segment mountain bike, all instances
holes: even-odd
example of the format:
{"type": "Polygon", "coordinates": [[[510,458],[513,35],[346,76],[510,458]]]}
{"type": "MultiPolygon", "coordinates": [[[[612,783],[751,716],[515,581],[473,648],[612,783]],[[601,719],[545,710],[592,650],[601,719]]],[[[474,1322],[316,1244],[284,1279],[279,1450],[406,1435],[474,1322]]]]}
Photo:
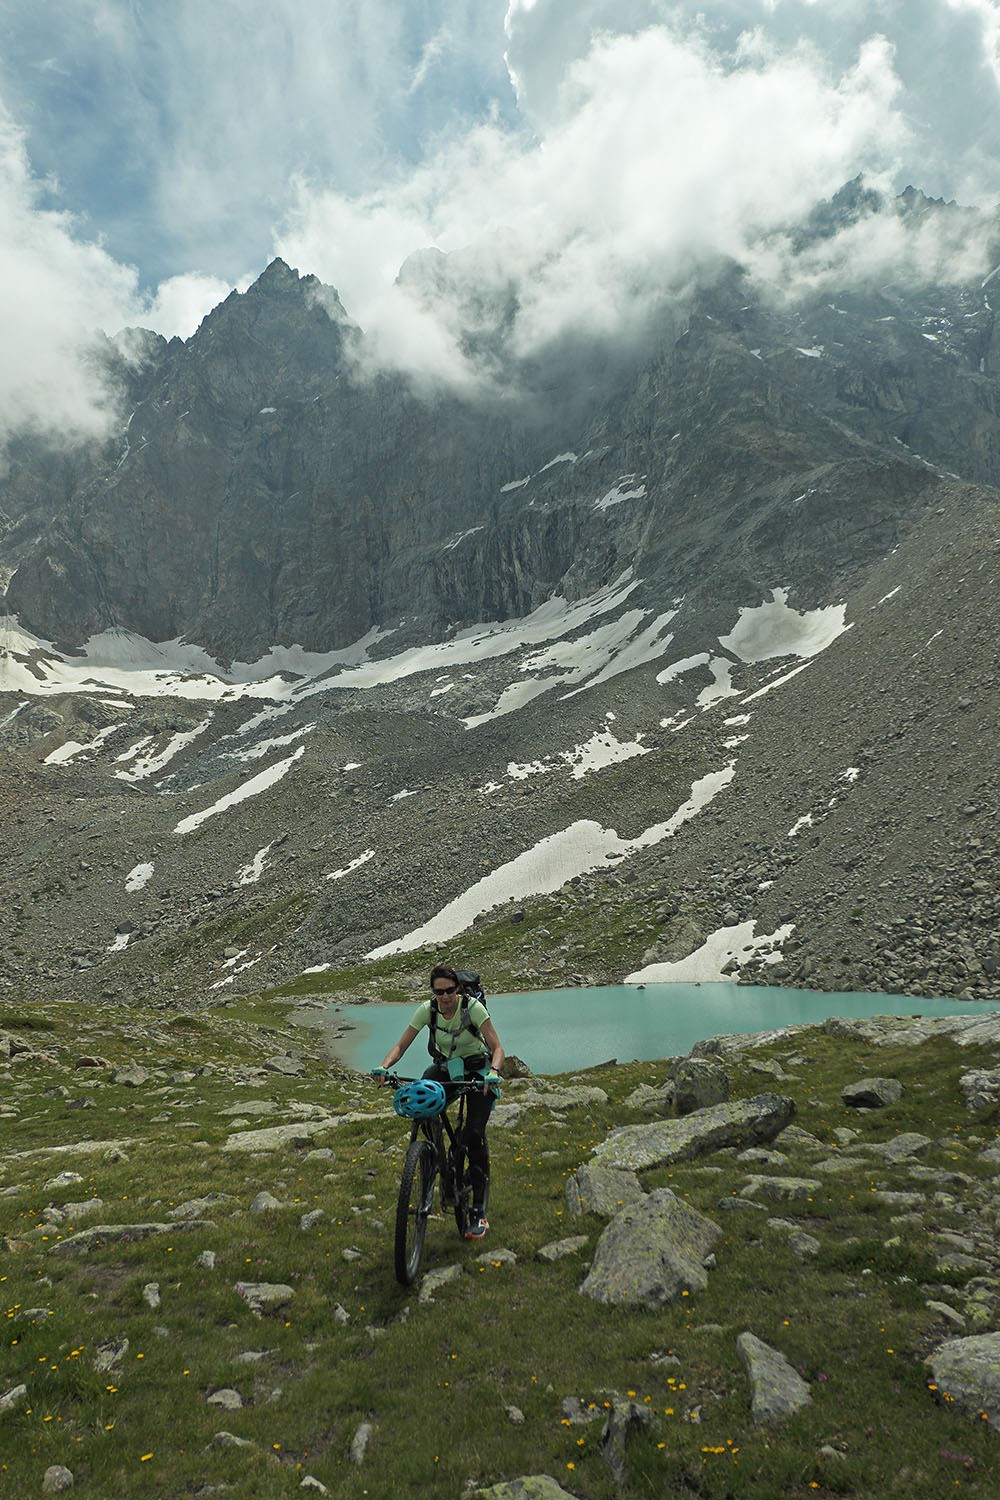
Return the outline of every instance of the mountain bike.
{"type": "MultiPolygon", "coordinates": [[[[448,1084],[447,1089],[452,1099],[459,1100],[455,1124],[448,1118],[446,1102],[437,1114],[413,1119],[398,1194],[394,1241],[394,1268],[397,1279],[404,1285],[412,1284],[418,1273],[422,1258],[428,1220],[433,1210],[435,1185],[440,1181],[439,1201],[442,1213],[453,1210],[460,1235],[464,1237],[473,1210],[473,1187],[466,1151],[462,1143],[466,1096],[482,1088],[480,1081],[463,1081],[448,1084]]],[[[372,1073],[397,1090],[406,1084],[419,1081],[376,1070],[372,1073]]],[[[487,1144],[486,1168],[482,1207],[485,1212],[489,1194],[489,1161],[487,1144]]]]}

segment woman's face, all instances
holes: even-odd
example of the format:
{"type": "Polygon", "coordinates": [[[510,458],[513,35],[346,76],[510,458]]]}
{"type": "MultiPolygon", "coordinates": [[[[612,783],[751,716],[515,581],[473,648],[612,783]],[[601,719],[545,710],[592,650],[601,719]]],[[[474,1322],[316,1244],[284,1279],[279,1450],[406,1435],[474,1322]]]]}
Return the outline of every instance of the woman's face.
{"type": "Polygon", "coordinates": [[[439,976],[433,982],[431,988],[436,997],[440,1012],[446,1019],[451,1019],[459,1004],[459,991],[455,981],[444,976],[439,976]]]}

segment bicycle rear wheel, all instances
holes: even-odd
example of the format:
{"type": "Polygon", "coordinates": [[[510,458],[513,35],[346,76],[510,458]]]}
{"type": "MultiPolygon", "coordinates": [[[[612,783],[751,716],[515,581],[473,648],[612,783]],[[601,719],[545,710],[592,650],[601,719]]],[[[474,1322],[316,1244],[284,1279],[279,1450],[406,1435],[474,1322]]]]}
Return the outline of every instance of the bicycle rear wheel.
{"type": "Polygon", "coordinates": [[[418,1138],[409,1144],[402,1173],[397,1206],[394,1247],[394,1263],[396,1278],[404,1285],[410,1285],[417,1275],[421,1261],[428,1217],[430,1213],[437,1168],[435,1154],[429,1142],[418,1138]]]}

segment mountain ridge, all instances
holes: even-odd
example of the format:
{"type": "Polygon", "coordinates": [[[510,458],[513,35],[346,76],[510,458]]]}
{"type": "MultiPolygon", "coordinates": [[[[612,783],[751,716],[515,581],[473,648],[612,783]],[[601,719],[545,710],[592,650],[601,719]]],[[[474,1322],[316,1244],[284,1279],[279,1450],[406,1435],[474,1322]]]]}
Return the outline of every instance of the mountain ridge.
{"type": "MultiPolygon", "coordinates": [[[[11,787],[0,892],[12,919],[4,982],[29,995],[66,982],[82,994],[205,1005],[232,988],[285,984],[317,964],[355,972],[360,959],[416,931],[491,876],[494,905],[458,943],[498,933],[496,988],[609,977],[691,958],[712,934],[746,921],[796,929],[767,971],[787,983],[992,997],[998,993],[996,819],[998,386],[991,367],[992,311],[983,286],[854,286],[794,302],[763,295],[736,266],[656,325],[627,360],[590,345],[574,384],[542,400],[546,372],[536,361],[532,400],[473,402],[357,371],[365,341],[331,291],[277,261],[247,293],[231,295],[186,344],[155,345],[121,444],[42,463],[36,447],[6,476],[0,722],[11,787]],[[530,937],[557,896],[522,873],[550,838],[562,852],[555,873],[589,894],[562,952],[530,937]],[[674,817],[699,782],[732,766],[731,781],[677,832],[635,844],[674,817]],[[575,853],[583,826],[612,859],[575,853]],[[522,944],[509,919],[528,903],[522,944]],[[440,841],[450,859],[428,863],[425,848],[440,841]]],[[[733,955],[733,977],[768,977],[756,962],[733,955]]],[[[405,976],[427,952],[397,962],[405,976]]]]}

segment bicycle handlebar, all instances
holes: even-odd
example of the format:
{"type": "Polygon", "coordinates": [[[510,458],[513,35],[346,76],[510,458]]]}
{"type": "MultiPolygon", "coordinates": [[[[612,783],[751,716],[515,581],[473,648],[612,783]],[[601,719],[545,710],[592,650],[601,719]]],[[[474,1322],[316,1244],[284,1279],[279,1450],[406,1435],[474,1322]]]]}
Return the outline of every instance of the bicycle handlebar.
{"type": "MultiPolygon", "coordinates": [[[[456,1094],[476,1092],[489,1083],[489,1079],[446,1080],[441,1080],[444,1086],[456,1094]]],[[[380,1068],[376,1068],[369,1071],[369,1076],[379,1082],[396,1088],[404,1084],[422,1080],[401,1076],[394,1072],[380,1068]]]]}

